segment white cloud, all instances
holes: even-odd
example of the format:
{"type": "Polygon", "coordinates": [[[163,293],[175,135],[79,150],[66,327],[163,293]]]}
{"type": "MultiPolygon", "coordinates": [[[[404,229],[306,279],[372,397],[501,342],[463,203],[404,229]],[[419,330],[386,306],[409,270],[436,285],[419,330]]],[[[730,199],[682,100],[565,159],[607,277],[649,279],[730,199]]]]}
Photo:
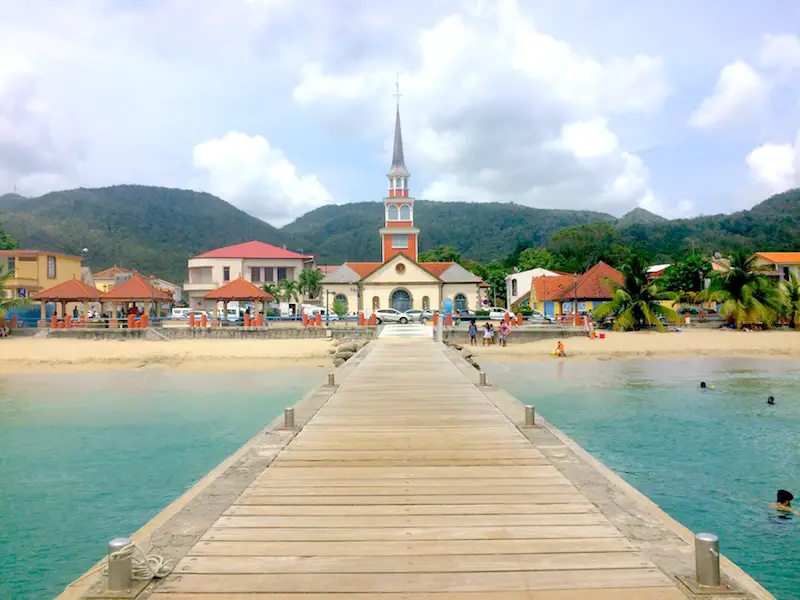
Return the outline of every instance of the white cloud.
{"type": "Polygon", "coordinates": [[[794,144],[789,143],[781,144],[767,143],[755,149],[747,155],[746,160],[752,178],[757,187],[767,193],[778,193],[800,185],[800,132],[794,144]]]}
{"type": "Polygon", "coordinates": [[[314,174],[301,175],[280,149],[273,148],[263,136],[250,136],[237,132],[229,132],[223,137],[202,142],[193,148],[193,167],[204,172],[203,188],[227,200],[246,212],[277,225],[285,224],[298,215],[332,201],[330,194],[314,174]]]}
{"type": "Polygon", "coordinates": [[[768,68],[788,71],[800,68],[800,38],[795,35],[773,35],[767,34],[764,37],[760,53],[760,63],[763,67],[768,68]]]}
{"type": "Polygon", "coordinates": [[[516,1],[506,0],[498,3],[470,2],[470,10],[445,16],[418,34],[406,65],[365,57],[345,65],[319,60],[307,65],[293,94],[294,101],[337,128],[344,127],[387,140],[392,122],[388,104],[397,70],[401,70],[402,112],[407,164],[413,174],[422,174],[428,184],[415,195],[432,199],[513,201],[536,206],[606,210],[618,213],[637,205],[647,193],[648,169],[630,164],[641,159],[628,153],[610,126],[611,119],[659,112],[669,91],[659,58],[641,55],[604,61],[578,53],[569,44],[539,30],[533,20],[521,12],[516,1]]]}
{"type": "Polygon", "coordinates": [[[739,60],[725,66],[721,71],[713,93],[704,99],[699,107],[689,118],[689,124],[695,127],[709,129],[748,120],[762,109],[769,92],[769,84],[746,62],[739,60]]]}

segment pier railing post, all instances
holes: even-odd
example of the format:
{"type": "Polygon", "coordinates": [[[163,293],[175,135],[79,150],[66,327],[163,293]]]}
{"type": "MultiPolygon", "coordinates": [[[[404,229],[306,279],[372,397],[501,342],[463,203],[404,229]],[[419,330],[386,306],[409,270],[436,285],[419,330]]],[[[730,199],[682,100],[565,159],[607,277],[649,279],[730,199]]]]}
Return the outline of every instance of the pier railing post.
{"type": "Polygon", "coordinates": [[[696,580],[701,586],[718,587],[721,581],[720,574],[720,565],[719,542],[718,536],[708,533],[697,533],[695,538],[696,580]]]}
{"type": "Polygon", "coordinates": [[[535,407],[528,404],[525,408],[525,427],[535,427],[535,407]]]}
{"type": "Polygon", "coordinates": [[[335,374],[333,373],[328,373],[327,380],[327,384],[330,388],[331,387],[335,386],[335,374]]]}
{"type": "Polygon", "coordinates": [[[130,589],[132,585],[133,565],[132,566],[133,556],[131,552],[126,555],[119,555],[112,557],[112,555],[131,545],[131,540],[125,537],[112,539],[108,544],[108,569],[107,588],[111,591],[120,591],[130,589]]]}
{"type": "Polygon", "coordinates": [[[479,385],[482,386],[486,386],[487,384],[487,380],[486,373],[480,370],[479,375],[479,385]]]}
{"type": "Polygon", "coordinates": [[[294,408],[286,408],[284,412],[284,429],[295,429],[295,423],[294,408]]]}

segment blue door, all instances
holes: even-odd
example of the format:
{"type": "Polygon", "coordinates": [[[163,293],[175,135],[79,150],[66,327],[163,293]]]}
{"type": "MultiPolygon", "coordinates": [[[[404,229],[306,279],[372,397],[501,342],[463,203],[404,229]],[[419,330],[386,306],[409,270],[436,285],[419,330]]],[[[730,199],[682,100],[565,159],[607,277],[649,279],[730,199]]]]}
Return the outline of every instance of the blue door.
{"type": "Polygon", "coordinates": [[[545,315],[551,316],[555,316],[554,301],[544,302],[544,311],[545,315]]]}
{"type": "Polygon", "coordinates": [[[409,293],[405,290],[400,289],[393,292],[391,299],[391,308],[395,309],[401,312],[405,312],[411,308],[411,299],[409,293]]]}

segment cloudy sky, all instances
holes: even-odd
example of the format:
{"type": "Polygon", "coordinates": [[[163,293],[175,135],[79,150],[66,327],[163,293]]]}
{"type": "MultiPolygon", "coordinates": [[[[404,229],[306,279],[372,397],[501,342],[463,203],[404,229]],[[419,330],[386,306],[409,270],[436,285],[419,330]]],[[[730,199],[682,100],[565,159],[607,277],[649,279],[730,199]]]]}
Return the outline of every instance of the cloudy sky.
{"type": "Polygon", "coordinates": [[[749,207],[772,193],[800,185],[800,43],[800,4],[795,0],[647,0],[407,0],[388,2],[357,0],[0,0],[0,193],[14,190],[30,196],[57,189],[135,183],[191,188],[213,193],[278,226],[321,204],[382,199],[394,119],[394,81],[399,74],[406,155],[414,197],[437,200],[510,201],[537,207],[582,208],[621,214],[638,205],[670,217],[725,212],[749,207]]]}

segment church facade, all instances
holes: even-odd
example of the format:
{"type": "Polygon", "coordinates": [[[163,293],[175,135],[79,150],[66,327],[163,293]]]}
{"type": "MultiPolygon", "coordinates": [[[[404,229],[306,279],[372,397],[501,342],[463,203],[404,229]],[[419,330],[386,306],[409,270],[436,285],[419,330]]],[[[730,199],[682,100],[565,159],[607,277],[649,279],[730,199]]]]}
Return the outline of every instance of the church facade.
{"type": "Polygon", "coordinates": [[[402,311],[411,309],[442,310],[446,300],[452,300],[454,310],[478,310],[486,303],[488,286],[479,278],[455,262],[419,262],[419,230],[414,224],[414,199],[409,194],[409,172],[405,164],[399,110],[399,105],[396,114],[392,162],[388,175],[388,193],[383,202],[384,214],[384,225],[379,231],[382,262],[346,262],[322,280],[324,297],[332,305],[336,300],[346,305],[348,314],[363,312],[368,316],[378,309],[393,308],[402,311]]]}

